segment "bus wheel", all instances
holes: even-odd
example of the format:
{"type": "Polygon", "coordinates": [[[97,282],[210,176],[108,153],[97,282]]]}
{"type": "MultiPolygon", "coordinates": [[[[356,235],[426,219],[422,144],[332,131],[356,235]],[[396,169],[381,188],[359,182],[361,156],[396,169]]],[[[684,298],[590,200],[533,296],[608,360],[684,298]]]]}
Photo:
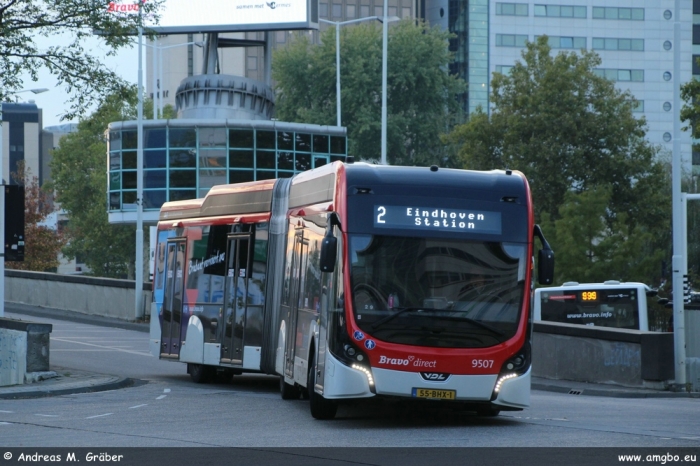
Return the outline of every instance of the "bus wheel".
{"type": "Polygon", "coordinates": [[[205,383],[209,382],[214,374],[212,368],[208,366],[200,364],[188,363],[187,366],[187,371],[190,375],[192,380],[196,383],[205,383]]]}
{"type": "Polygon", "coordinates": [[[312,357],[309,366],[309,370],[307,382],[307,387],[311,414],[315,419],[324,420],[332,419],[335,417],[337,410],[337,403],[327,399],[315,392],[314,388],[316,383],[316,370],[314,357],[312,357]]]}
{"type": "Polygon", "coordinates": [[[295,385],[291,385],[285,382],[283,374],[280,377],[280,390],[281,398],[285,400],[299,399],[300,393],[299,388],[295,385]]]}

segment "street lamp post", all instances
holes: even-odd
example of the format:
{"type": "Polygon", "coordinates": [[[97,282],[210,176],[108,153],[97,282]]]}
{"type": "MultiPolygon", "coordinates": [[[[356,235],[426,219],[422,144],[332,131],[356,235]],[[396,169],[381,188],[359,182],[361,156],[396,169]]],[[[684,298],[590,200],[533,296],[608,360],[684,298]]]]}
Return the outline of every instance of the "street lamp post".
{"type": "Polygon", "coordinates": [[[153,119],[155,120],[163,114],[163,92],[162,61],[162,51],[167,49],[184,46],[195,45],[199,47],[203,46],[203,42],[199,41],[193,41],[164,46],[159,46],[157,37],[155,40],[155,44],[142,44],[145,46],[153,49],[152,64],[153,110],[153,119]]]}
{"type": "Polygon", "coordinates": [[[135,319],[139,319],[143,317],[143,75],[143,64],[142,66],[143,51],[142,2],[139,2],[138,51],[138,72],[137,89],[138,95],[137,118],[137,185],[136,202],[137,214],[135,264],[135,319]]]}
{"type": "Polygon", "coordinates": [[[383,23],[382,68],[382,100],[381,143],[381,165],[387,165],[387,68],[388,46],[388,23],[401,19],[395,16],[388,17],[388,0],[384,0],[383,11],[383,18],[379,20],[383,23]]]}
{"type": "MultiPolygon", "coordinates": [[[[3,177],[4,171],[4,150],[2,116],[2,102],[0,102],[0,317],[4,317],[5,286],[5,181],[3,177]]],[[[45,92],[49,90],[45,88],[24,90],[13,93],[31,92],[36,94],[45,92]]]]}
{"type": "Polygon", "coordinates": [[[336,22],[319,18],[319,22],[335,25],[336,45],[336,92],[337,114],[337,126],[341,127],[341,97],[340,74],[340,26],[370,20],[382,20],[377,16],[370,16],[357,19],[340,22],[336,22]]]}

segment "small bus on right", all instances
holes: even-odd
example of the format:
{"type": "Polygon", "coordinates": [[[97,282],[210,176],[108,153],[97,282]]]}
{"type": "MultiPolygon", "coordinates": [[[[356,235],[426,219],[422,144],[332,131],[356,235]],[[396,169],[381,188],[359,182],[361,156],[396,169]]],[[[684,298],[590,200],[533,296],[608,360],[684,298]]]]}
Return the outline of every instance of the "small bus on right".
{"type": "MultiPolygon", "coordinates": [[[[649,318],[648,298],[656,295],[657,291],[642,283],[609,280],[602,283],[589,283],[565,282],[562,286],[537,288],[534,295],[534,320],[584,325],[650,331],[650,320],[655,320],[649,318]]],[[[652,328],[652,331],[661,330],[652,328]]]]}

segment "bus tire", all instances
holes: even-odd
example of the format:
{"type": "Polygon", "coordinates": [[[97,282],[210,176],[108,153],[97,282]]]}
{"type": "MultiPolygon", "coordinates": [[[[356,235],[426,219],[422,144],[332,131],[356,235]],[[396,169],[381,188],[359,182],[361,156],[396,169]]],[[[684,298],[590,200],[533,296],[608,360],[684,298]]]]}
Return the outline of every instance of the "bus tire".
{"type": "Polygon", "coordinates": [[[311,414],[315,419],[324,420],[334,419],[337,411],[337,403],[333,401],[325,399],[323,396],[315,392],[314,388],[316,383],[316,375],[315,358],[313,355],[309,365],[309,369],[307,381],[307,389],[311,414]]]}
{"type": "Polygon", "coordinates": [[[283,374],[280,377],[280,389],[281,399],[286,400],[299,399],[300,393],[299,387],[295,385],[291,385],[285,382],[283,374]]]}
{"type": "Polygon", "coordinates": [[[206,365],[191,363],[187,363],[187,371],[190,375],[192,380],[196,383],[205,383],[209,382],[214,374],[212,368],[206,365]]]}

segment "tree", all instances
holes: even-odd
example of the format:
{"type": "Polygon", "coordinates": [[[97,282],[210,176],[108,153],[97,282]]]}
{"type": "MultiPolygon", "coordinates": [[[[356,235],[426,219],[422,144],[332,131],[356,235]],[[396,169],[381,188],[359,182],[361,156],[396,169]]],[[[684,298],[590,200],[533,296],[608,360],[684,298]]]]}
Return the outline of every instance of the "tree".
{"type": "MultiPolygon", "coordinates": [[[[670,251],[670,172],[659,150],[646,141],[646,124],[644,118],[635,118],[632,110],[636,102],[629,92],[616,89],[614,83],[597,75],[595,69],[602,62],[594,52],[562,53],[553,56],[544,35],[534,43],[529,43],[508,75],[495,73],[492,81],[491,114],[487,115],[483,109],[472,115],[467,123],[458,126],[444,140],[456,147],[457,157],[463,167],[474,169],[508,168],[521,170],[529,178],[537,221],[548,222],[562,242],[552,244],[568,251],[561,253],[570,261],[590,264],[593,259],[607,264],[596,268],[598,281],[613,277],[603,275],[618,269],[611,263],[625,258],[635,269],[628,272],[640,279],[656,280],[661,268],[640,259],[655,257],[658,251],[670,251]],[[597,225],[598,234],[588,233],[588,237],[608,238],[607,244],[620,237],[638,249],[616,247],[605,253],[601,250],[592,257],[587,256],[593,243],[582,245],[563,240],[563,219],[574,219],[568,205],[578,195],[601,188],[611,189],[605,196],[605,209],[600,209],[601,199],[590,195],[582,200],[599,206],[588,213],[594,217],[577,219],[597,225]]],[[[572,239],[574,231],[566,233],[572,239]]],[[[575,275],[566,278],[580,280],[575,275]]]]}
{"type": "MultiPolygon", "coordinates": [[[[387,161],[392,164],[423,165],[440,162],[443,146],[438,136],[448,130],[448,125],[459,116],[460,106],[456,96],[464,90],[464,82],[448,73],[447,66],[452,59],[447,47],[450,34],[436,27],[432,28],[406,20],[391,25],[389,32],[387,65],[387,161]]],[[[340,65],[342,122],[348,129],[348,154],[360,159],[376,161],[380,159],[382,70],[382,29],[373,23],[341,28],[341,61],[340,65]]],[[[336,125],[336,70],[335,29],[329,28],[321,34],[321,45],[311,45],[306,35],[300,36],[292,44],[276,51],[273,57],[273,77],[277,83],[276,115],[280,120],[327,125],[336,125]]]]}
{"type": "MultiPolygon", "coordinates": [[[[39,69],[46,69],[56,77],[58,85],[64,86],[69,98],[70,108],[62,118],[69,119],[84,113],[91,104],[107,94],[127,95],[129,85],[113,71],[106,68],[101,61],[101,57],[90,53],[85,47],[86,38],[93,37],[106,45],[108,56],[114,55],[118,49],[131,45],[140,15],[130,12],[109,11],[108,2],[97,3],[92,0],[69,0],[54,2],[39,0],[0,0],[0,102],[23,87],[22,75],[27,72],[33,81],[37,81],[39,69]],[[68,41],[67,45],[51,45],[42,50],[36,40],[60,37],[68,41]],[[99,37],[94,34],[96,30],[104,32],[99,37]]],[[[142,14],[154,16],[162,0],[142,1],[142,14]]]]}
{"type": "Polygon", "coordinates": [[[38,177],[31,174],[31,170],[25,166],[24,161],[19,161],[17,172],[12,172],[12,177],[16,183],[24,185],[25,191],[25,249],[24,260],[20,262],[10,261],[5,262],[9,269],[40,271],[50,271],[56,269],[59,264],[59,254],[65,242],[64,237],[60,231],[45,224],[51,214],[55,212],[53,194],[39,186],[38,177]]]}
{"type": "MultiPolygon", "coordinates": [[[[77,131],[63,137],[54,151],[51,163],[53,186],[57,194],[57,200],[68,215],[69,220],[65,228],[69,241],[63,252],[72,257],[80,254],[91,273],[97,276],[121,278],[131,274],[135,258],[135,225],[109,225],[106,206],[107,176],[105,169],[107,146],[105,130],[110,122],[135,119],[137,100],[136,88],[132,87],[125,101],[120,93],[107,96],[104,101],[92,115],[79,123],[77,131]]],[[[148,106],[152,105],[152,101],[147,101],[148,106]]]]}
{"type": "Polygon", "coordinates": [[[556,246],[555,251],[557,262],[555,273],[555,283],[562,283],[567,281],[594,282],[610,279],[622,281],[634,281],[647,282],[652,277],[656,276],[666,251],[647,247],[655,241],[649,231],[644,229],[632,233],[627,221],[628,213],[621,213],[610,220],[606,219],[607,210],[611,200],[612,190],[610,186],[600,186],[578,193],[568,191],[560,208],[560,217],[549,230],[548,239],[556,246]],[[640,254],[642,250],[650,253],[640,254]]]}

